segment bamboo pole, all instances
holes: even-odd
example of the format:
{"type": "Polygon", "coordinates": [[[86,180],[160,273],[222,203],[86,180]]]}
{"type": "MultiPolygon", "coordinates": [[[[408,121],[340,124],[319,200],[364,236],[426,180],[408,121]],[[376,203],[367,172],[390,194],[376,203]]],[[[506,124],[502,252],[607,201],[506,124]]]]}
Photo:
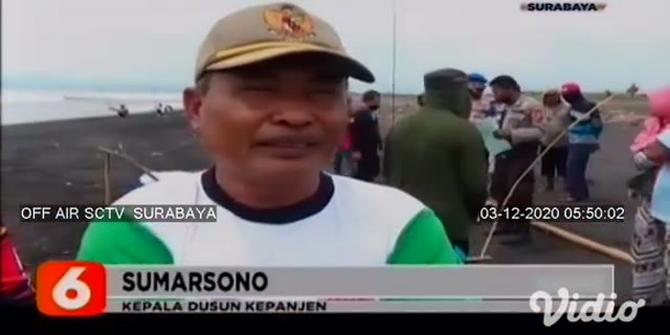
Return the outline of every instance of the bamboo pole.
{"type": "Polygon", "coordinates": [[[144,172],[151,178],[155,181],[158,181],[158,178],[154,175],[150,169],[138,162],[133,158],[126,153],[118,150],[114,150],[100,146],[97,149],[104,152],[108,155],[113,155],[124,159],[140,169],[144,172]]]}
{"type": "Polygon", "coordinates": [[[391,107],[392,111],[391,118],[391,124],[392,128],[395,124],[396,118],[396,69],[397,47],[396,43],[397,17],[397,1],[395,0],[393,2],[393,7],[392,16],[393,14],[392,31],[393,36],[392,43],[392,84],[391,107]]]}
{"type": "Polygon", "coordinates": [[[581,236],[547,223],[539,221],[531,221],[531,225],[537,228],[555,235],[583,247],[610,257],[630,264],[635,263],[631,255],[617,248],[607,246],[590,239],[581,236]]]}
{"type": "MultiPolygon", "coordinates": [[[[558,227],[541,221],[531,221],[530,224],[535,228],[546,232],[590,250],[629,264],[634,264],[634,260],[631,255],[617,248],[608,246],[558,227]]],[[[467,263],[480,263],[492,260],[491,256],[468,257],[467,263]]]]}
{"type": "Polygon", "coordinates": [[[110,180],[111,160],[111,156],[108,152],[107,154],[106,152],[105,157],[103,173],[104,177],[105,197],[104,202],[105,200],[105,205],[109,205],[111,202],[111,189],[110,180]]]}

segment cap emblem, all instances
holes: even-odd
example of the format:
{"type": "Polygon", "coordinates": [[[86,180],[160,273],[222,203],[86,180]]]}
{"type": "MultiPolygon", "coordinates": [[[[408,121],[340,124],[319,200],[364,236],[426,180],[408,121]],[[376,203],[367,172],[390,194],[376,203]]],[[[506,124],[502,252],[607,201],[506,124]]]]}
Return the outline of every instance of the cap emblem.
{"type": "Polygon", "coordinates": [[[264,12],[264,20],[268,26],[268,30],[273,33],[278,35],[283,38],[301,40],[315,36],[314,29],[314,24],[311,18],[305,13],[293,6],[289,5],[284,5],[277,9],[269,9],[264,12]]]}

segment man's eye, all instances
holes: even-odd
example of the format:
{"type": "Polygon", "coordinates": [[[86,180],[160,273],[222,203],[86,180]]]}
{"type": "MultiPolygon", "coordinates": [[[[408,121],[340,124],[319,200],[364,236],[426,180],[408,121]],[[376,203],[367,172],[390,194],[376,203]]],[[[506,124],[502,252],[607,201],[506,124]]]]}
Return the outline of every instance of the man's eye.
{"type": "Polygon", "coordinates": [[[271,92],[275,90],[275,88],[273,85],[261,84],[255,84],[253,85],[247,85],[243,87],[243,90],[247,91],[258,92],[271,92]]]}
{"type": "Polygon", "coordinates": [[[337,88],[331,87],[315,87],[312,91],[313,94],[328,95],[334,95],[339,93],[339,91],[337,88]]]}

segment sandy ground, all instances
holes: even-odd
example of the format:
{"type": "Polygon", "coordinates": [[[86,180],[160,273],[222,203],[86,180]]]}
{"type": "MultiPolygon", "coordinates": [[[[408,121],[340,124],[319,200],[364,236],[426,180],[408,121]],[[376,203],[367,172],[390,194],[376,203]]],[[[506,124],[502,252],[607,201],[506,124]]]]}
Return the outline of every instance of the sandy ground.
{"type": "MultiPolygon", "coordinates": [[[[133,115],[126,119],[116,117],[72,120],[8,126],[2,126],[2,221],[8,226],[19,248],[20,255],[31,272],[41,261],[74,258],[85,224],[19,224],[18,206],[25,204],[97,204],[103,202],[103,155],[97,150],[97,146],[117,147],[120,143],[128,153],[147,166],[156,170],[195,170],[207,167],[208,161],[179,112],[161,117],[155,114],[133,115]]],[[[602,140],[602,149],[594,156],[589,169],[594,203],[626,205],[626,224],[565,224],[560,226],[606,244],[628,251],[635,204],[627,199],[625,181],[635,173],[627,148],[637,130],[635,126],[625,123],[607,124],[602,140]]],[[[568,264],[614,264],[616,268],[616,290],[621,298],[629,297],[631,281],[630,266],[534,230],[532,243],[522,247],[509,247],[493,242],[489,252],[495,263],[568,264]]],[[[132,183],[142,172],[125,161],[114,159],[112,169],[112,182],[114,199],[124,194],[124,186],[132,183]]],[[[400,118],[415,109],[414,97],[403,97],[396,101],[399,112],[395,118],[400,118]]],[[[478,252],[488,227],[476,226],[472,234],[473,252],[478,252]]],[[[538,190],[543,186],[540,181],[537,193],[538,202],[553,203],[558,201],[559,193],[547,194],[538,190]]],[[[392,118],[390,113],[384,113],[381,121],[383,130],[388,129],[392,118]]],[[[390,110],[386,99],[384,110],[390,110]]]]}
{"type": "MultiPolygon", "coordinates": [[[[157,170],[187,169],[194,170],[207,167],[208,161],[179,112],[161,117],[155,114],[133,115],[126,119],[115,117],[39,123],[2,127],[2,220],[8,226],[20,248],[21,256],[30,267],[48,259],[74,258],[81,234],[85,228],[85,224],[20,224],[18,208],[24,204],[99,204],[104,202],[103,169],[104,155],[97,150],[97,146],[115,147],[121,144],[126,152],[150,168],[157,170]]],[[[125,186],[130,184],[143,173],[122,159],[113,159],[112,166],[113,199],[123,195],[125,186]]]]}

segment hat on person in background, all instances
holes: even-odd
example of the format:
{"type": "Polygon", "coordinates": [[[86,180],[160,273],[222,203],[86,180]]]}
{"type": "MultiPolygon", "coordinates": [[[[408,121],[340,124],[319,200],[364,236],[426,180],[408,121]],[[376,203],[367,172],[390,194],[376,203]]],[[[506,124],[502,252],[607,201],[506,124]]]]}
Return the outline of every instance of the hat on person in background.
{"type": "Polygon", "coordinates": [[[487,78],[481,74],[477,73],[470,73],[468,76],[468,86],[473,89],[485,89],[488,82],[487,78]]]}
{"type": "Polygon", "coordinates": [[[576,83],[572,82],[568,82],[570,83],[563,84],[561,88],[561,91],[564,96],[567,95],[576,95],[581,94],[581,90],[580,86],[576,83]]]}

